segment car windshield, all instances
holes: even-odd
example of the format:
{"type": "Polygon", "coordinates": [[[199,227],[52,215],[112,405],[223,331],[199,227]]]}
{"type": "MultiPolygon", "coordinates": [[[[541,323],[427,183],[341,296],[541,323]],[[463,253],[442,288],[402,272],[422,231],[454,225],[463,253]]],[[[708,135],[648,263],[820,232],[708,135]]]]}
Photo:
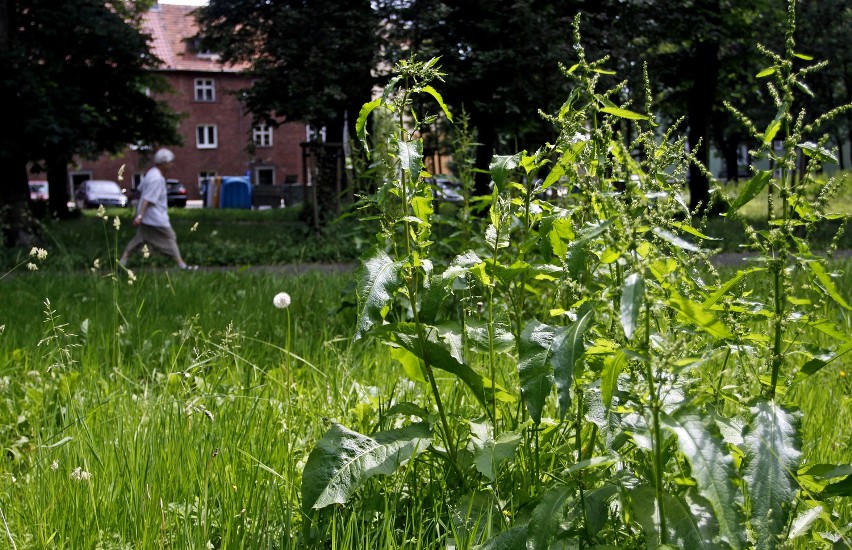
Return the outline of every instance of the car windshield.
{"type": "Polygon", "coordinates": [[[121,193],[119,186],[115,182],[107,181],[90,181],[88,185],[90,191],[101,193],[121,193]]]}

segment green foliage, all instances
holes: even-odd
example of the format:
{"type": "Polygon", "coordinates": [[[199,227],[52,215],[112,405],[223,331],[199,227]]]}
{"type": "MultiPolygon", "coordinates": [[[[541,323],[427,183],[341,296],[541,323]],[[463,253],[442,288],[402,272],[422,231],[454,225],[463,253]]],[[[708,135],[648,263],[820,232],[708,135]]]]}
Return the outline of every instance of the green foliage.
{"type": "MultiPolygon", "coordinates": [[[[536,151],[494,156],[490,165],[492,192],[470,234],[451,237],[466,246],[447,258],[434,254],[433,234],[442,221],[435,211],[422,158],[422,132],[428,113],[415,98],[425,94],[447,108],[430,82],[442,75],[434,60],[401,62],[381,98],[364,106],[358,121],[359,137],[367,144],[369,117],[386,110],[398,123],[389,136],[372,138],[391,145],[377,160],[395,177],[364,203],[382,223],[378,248],[365,255],[359,285],[359,336],[369,335],[393,349],[408,375],[429,387],[430,405],[416,416],[434,428],[431,448],[413,460],[415,467],[442,469],[459,487],[442,498],[464,500],[486,491],[505,501],[508,521],[501,529],[482,508],[482,530],[465,530],[467,543],[487,548],[546,548],[561,544],[699,548],[773,548],[794,530],[797,537],[820,521],[816,512],[794,519],[794,507],[815,495],[800,492],[797,482],[802,450],[800,420],[784,402],[794,382],[846,353],[850,338],[819,323],[824,308],[849,304],[821,258],[812,251],[807,238],[815,225],[826,220],[825,199],[808,200],[809,178],[830,155],[805,138],[808,128],[791,116],[793,86],[813,68],[792,69],[795,53],[789,40],[784,56],[772,54],[778,115],[768,129],[754,136],[781,173],[759,172],[730,203],[729,218],[740,222],[759,263],[723,278],[711,262],[713,239],[703,219],[692,219],[683,191],[687,167],[697,161],[672,134],[658,135],[651,105],[642,114],[615,103],[620,87],[600,92],[601,63],[588,61],[578,44],[579,62],[563,73],[576,86],[561,109],[546,118],[559,130],[559,138],[536,151]],[[834,356],[816,351],[801,336],[815,322],[838,340],[834,356]],[[765,192],[769,195],[767,229],[755,229],[740,213],[765,192]],[[796,180],[791,173],[797,151],[807,151],[808,171],[796,180]],[[448,376],[456,387],[448,394],[437,382],[438,371],[448,376]],[[633,124],[630,143],[618,130],[626,120],[633,124]],[[776,154],[771,141],[785,135],[784,151],[776,154]],[[723,386],[722,377],[734,377],[740,384],[723,386]]],[[[824,485],[845,494],[845,482],[824,485]]],[[[840,541],[845,529],[834,525],[830,529],[840,541]]],[[[835,504],[824,491],[819,505],[835,504]]]]}

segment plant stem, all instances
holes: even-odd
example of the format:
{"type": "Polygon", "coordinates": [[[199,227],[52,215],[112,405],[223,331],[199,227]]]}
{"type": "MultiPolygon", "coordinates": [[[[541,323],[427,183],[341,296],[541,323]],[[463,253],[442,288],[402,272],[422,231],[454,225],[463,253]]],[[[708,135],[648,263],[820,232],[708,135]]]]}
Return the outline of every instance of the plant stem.
{"type": "MultiPolygon", "coordinates": [[[[663,499],[663,485],[662,436],[660,425],[660,400],[659,389],[655,382],[653,368],[650,358],[646,364],[646,375],[651,397],[651,409],[652,415],[654,474],[655,493],[659,518],[660,541],[661,545],[667,544],[667,529],[663,499]]],[[[645,309],[645,323],[644,348],[646,352],[650,349],[650,307],[646,302],[645,309]]]]}

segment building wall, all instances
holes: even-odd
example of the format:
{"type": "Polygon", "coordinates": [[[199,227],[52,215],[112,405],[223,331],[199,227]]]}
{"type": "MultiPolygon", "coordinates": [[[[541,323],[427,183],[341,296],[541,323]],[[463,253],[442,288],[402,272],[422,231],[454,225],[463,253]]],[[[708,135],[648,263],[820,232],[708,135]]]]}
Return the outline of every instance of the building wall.
{"type": "MultiPolygon", "coordinates": [[[[249,86],[249,79],[245,76],[230,72],[199,72],[169,71],[164,73],[171,85],[172,92],[164,98],[175,111],[184,115],[179,124],[179,132],[184,141],[183,146],[168,146],[175,152],[176,160],[168,177],[178,179],[187,187],[190,199],[200,198],[199,177],[200,172],[214,173],[219,176],[250,176],[252,183],[258,184],[257,169],[267,170],[266,176],[274,174],[272,184],[302,183],[302,157],[300,144],[305,140],[305,125],[296,123],[288,123],[272,129],[272,147],[251,146],[252,117],[243,110],[237,96],[238,90],[249,86]],[[212,149],[198,148],[196,144],[196,126],[213,124],[217,129],[217,147],[212,149]],[[196,78],[214,79],[215,101],[195,101],[195,82],[196,78]]],[[[151,151],[144,155],[137,151],[128,150],[121,154],[110,157],[105,155],[94,161],[79,159],[70,169],[72,182],[77,183],[86,178],[118,180],[119,168],[125,164],[122,186],[129,190],[133,188],[134,176],[139,179],[150,166],[151,151]]]]}

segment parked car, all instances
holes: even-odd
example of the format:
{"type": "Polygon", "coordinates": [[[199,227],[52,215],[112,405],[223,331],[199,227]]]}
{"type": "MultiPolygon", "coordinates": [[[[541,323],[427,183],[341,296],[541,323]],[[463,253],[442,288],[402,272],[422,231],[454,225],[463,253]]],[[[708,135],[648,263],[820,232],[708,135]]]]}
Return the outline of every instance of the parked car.
{"type": "Polygon", "coordinates": [[[463,190],[460,183],[449,176],[441,175],[436,175],[428,180],[433,187],[433,192],[436,199],[453,203],[461,203],[464,201],[463,190]]]}
{"type": "Polygon", "coordinates": [[[187,202],[187,189],[180,181],[173,179],[168,179],[166,183],[167,185],[167,203],[169,207],[178,207],[182,208],[186,206],[187,202]]]}
{"type": "Polygon", "coordinates": [[[49,187],[47,181],[34,181],[29,182],[30,199],[33,201],[47,201],[49,198],[49,187]]]}
{"type": "Polygon", "coordinates": [[[93,208],[102,205],[106,207],[108,206],[127,207],[129,202],[124,190],[114,181],[106,180],[88,180],[82,182],[75,193],[75,202],[78,209],[93,208]]]}

